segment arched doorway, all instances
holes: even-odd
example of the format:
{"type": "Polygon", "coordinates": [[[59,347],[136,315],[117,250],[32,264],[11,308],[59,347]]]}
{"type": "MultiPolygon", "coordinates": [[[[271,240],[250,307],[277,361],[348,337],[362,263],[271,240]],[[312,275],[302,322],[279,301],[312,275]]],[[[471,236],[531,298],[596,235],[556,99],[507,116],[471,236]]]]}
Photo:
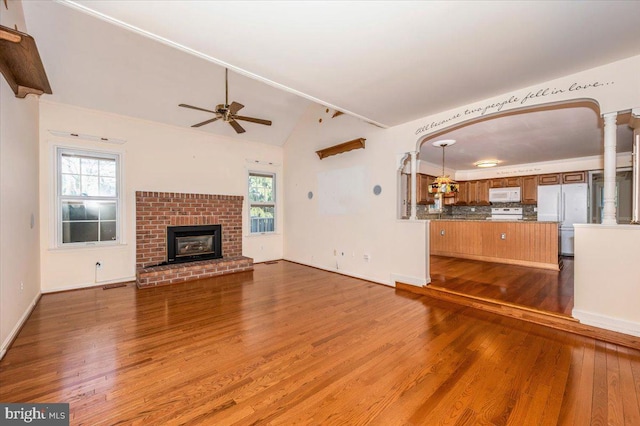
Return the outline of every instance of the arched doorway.
{"type": "MultiPolygon", "coordinates": [[[[428,174],[428,170],[440,170],[441,165],[430,163],[429,159],[440,159],[431,142],[441,139],[456,139],[458,143],[447,152],[446,168],[458,182],[485,181],[485,189],[511,178],[521,186],[524,178],[537,183],[540,176],[556,174],[561,178],[575,171],[582,177],[580,182],[588,186],[589,173],[603,168],[597,157],[602,157],[602,122],[597,104],[587,99],[568,103],[548,105],[489,116],[457,125],[426,136],[417,141],[419,163],[418,174],[428,174]],[[495,159],[502,162],[491,171],[475,169],[472,163],[486,159],[495,159]],[[584,142],[581,146],[570,138],[583,138],[584,142]],[[587,140],[586,134],[595,132],[597,137],[587,140]],[[526,161],[517,160],[518,155],[526,161]]],[[[449,256],[440,256],[430,259],[431,286],[451,284],[448,290],[463,293],[474,293],[481,298],[500,300],[505,302],[570,316],[573,303],[572,257],[564,257],[560,272],[526,266],[449,256]]],[[[443,212],[429,213],[429,200],[417,209],[417,219],[446,220],[484,220],[491,217],[491,209],[496,207],[495,203],[461,202],[452,196],[443,212]]],[[[618,117],[618,152],[631,152],[632,132],[624,129],[625,117],[618,117]]],[[[510,203],[508,208],[523,208],[523,219],[537,221],[538,199],[523,204],[522,199],[517,203],[510,203]]],[[[585,201],[584,211],[588,210],[588,201],[585,201]]],[[[585,214],[585,223],[591,221],[585,214]]],[[[579,182],[564,182],[570,184],[579,182]]]]}

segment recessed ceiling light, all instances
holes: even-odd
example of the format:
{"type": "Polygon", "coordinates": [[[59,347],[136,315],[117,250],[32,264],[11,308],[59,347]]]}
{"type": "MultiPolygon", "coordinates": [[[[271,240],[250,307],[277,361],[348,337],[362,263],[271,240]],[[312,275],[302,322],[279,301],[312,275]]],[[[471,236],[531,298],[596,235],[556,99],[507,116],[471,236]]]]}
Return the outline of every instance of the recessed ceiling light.
{"type": "Polygon", "coordinates": [[[498,166],[496,165],[500,163],[500,161],[496,160],[482,160],[474,163],[474,164],[476,167],[485,168],[493,167],[498,166]]]}

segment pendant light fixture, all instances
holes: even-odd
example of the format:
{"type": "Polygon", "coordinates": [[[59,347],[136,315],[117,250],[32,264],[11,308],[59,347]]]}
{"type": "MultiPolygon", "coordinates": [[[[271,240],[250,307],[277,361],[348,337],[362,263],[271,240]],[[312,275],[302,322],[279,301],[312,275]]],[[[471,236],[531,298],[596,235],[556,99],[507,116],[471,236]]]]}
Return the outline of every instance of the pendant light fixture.
{"type": "Polygon", "coordinates": [[[445,148],[456,143],[456,141],[452,139],[435,141],[433,141],[432,146],[442,148],[442,174],[436,178],[434,182],[429,187],[428,192],[437,194],[436,196],[443,194],[459,191],[459,184],[454,181],[447,175],[445,175],[445,148]]]}

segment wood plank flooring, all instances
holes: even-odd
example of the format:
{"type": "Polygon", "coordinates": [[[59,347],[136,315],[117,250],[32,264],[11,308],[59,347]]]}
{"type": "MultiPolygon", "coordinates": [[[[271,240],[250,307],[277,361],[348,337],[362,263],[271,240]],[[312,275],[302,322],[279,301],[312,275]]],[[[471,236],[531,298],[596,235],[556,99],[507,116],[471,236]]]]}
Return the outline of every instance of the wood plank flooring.
{"type": "Polygon", "coordinates": [[[442,288],[471,296],[514,304],[563,315],[571,317],[574,299],[573,258],[567,257],[563,258],[564,267],[560,272],[542,269],[431,255],[430,264],[431,286],[442,288]]]}
{"type": "Polygon", "coordinates": [[[365,425],[504,424],[529,425],[640,424],[640,351],[531,324],[297,264],[282,261],[271,265],[257,264],[254,271],[158,288],[137,290],[132,286],[104,290],[100,288],[44,295],[0,365],[0,402],[70,402],[71,425],[176,425],[180,424],[225,425],[365,425]]]}

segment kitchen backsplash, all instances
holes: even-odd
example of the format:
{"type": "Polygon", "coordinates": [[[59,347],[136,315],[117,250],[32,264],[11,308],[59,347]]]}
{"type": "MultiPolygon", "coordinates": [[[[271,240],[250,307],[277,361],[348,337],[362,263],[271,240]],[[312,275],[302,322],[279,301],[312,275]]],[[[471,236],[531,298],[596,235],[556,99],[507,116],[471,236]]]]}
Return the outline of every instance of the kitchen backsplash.
{"type": "Polygon", "coordinates": [[[537,214],[534,210],[537,205],[525,205],[518,203],[494,203],[489,206],[445,206],[444,211],[438,214],[428,213],[429,206],[421,205],[417,205],[417,219],[456,219],[479,220],[483,220],[487,218],[491,215],[491,208],[496,207],[508,208],[519,207],[523,208],[523,220],[537,220],[537,214]]]}

